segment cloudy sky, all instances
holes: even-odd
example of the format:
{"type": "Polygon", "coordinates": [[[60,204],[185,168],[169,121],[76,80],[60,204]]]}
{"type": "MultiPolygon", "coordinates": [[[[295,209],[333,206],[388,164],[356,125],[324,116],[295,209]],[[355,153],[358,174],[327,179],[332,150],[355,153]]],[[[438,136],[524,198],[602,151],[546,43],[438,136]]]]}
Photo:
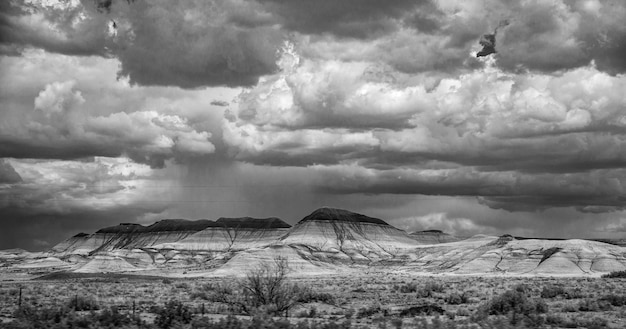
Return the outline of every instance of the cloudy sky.
{"type": "Polygon", "coordinates": [[[461,235],[482,233],[550,237],[626,237],[626,24],[626,2],[590,0],[464,1],[442,0],[381,1],[377,0],[144,0],[0,0],[0,249],[17,247],[41,251],[80,231],[89,232],[121,222],[149,223],[162,218],[215,219],[222,216],[277,216],[292,224],[320,206],[332,206],[365,213],[407,230],[438,229],[461,235]],[[482,37],[495,36],[495,53],[479,58],[482,37]]]}

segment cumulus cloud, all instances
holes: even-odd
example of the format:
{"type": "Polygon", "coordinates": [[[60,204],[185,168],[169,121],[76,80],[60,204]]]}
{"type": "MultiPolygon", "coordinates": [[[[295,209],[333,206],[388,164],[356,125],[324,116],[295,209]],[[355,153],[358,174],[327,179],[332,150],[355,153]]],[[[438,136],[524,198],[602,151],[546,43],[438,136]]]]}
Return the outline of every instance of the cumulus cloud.
{"type": "MultiPolygon", "coordinates": [[[[232,184],[228,180],[278,181],[296,185],[308,197],[290,203],[291,208],[330,203],[349,206],[380,199],[378,206],[412,198],[435,200],[469,200],[463,207],[475,215],[432,208],[412,214],[410,209],[395,218],[412,218],[435,214],[418,222],[455,222],[459,230],[472,231],[467,221],[488,211],[491,222],[473,221],[478,230],[499,226],[498,215],[518,220],[530,213],[538,220],[523,219],[524,225],[546,228],[538,223],[554,216],[554,223],[576,222],[571,217],[607,219],[602,225],[615,223],[625,204],[626,131],[624,58],[626,5],[619,1],[446,1],[220,1],[104,1],[105,7],[91,0],[77,1],[13,1],[0,3],[0,105],[0,156],[17,158],[0,167],[2,188],[26,188],[34,176],[25,177],[27,160],[48,171],[46,177],[62,176],[84,156],[126,157],[149,169],[169,163],[195,168],[188,182],[232,184]],[[494,54],[479,58],[481,36],[493,33],[494,54]],[[71,160],[56,168],[44,163],[54,159],[71,160]],[[234,173],[214,164],[229,168],[246,168],[234,173]],[[196,176],[217,171],[198,181],[196,176]]],[[[237,187],[230,194],[215,190],[205,196],[233,196],[219,211],[261,210],[268,215],[299,193],[281,191],[274,197],[259,196],[263,190],[237,187]]],[[[194,214],[210,211],[205,206],[179,207],[173,210],[194,214]]],[[[20,214],[28,208],[12,202],[3,213],[20,214]]],[[[52,207],[53,193],[41,195],[42,206],[52,207]]],[[[127,213],[140,216],[154,210],[150,207],[127,213]]],[[[117,184],[112,184],[111,196],[124,190],[117,184]]],[[[182,193],[191,198],[202,194],[195,191],[182,193]]],[[[58,190],[82,201],[77,193],[58,190]]],[[[167,166],[159,171],[174,175],[167,166]]]]}
{"type": "Polygon", "coordinates": [[[621,22],[626,15],[626,5],[619,1],[608,1],[582,0],[580,1],[533,1],[514,3],[504,14],[510,17],[510,26],[503,28],[497,36],[498,52],[498,65],[507,69],[525,68],[546,71],[569,69],[584,66],[594,61],[600,70],[613,74],[625,72],[626,66],[624,55],[626,29],[621,22]]]}
{"type": "Polygon", "coordinates": [[[70,1],[61,1],[55,2],[10,0],[0,3],[0,44],[2,53],[16,54],[22,51],[24,47],[35,47],[44,49],[48,51],[71,55],[94,55],[107,56],[107,48],[110,44],[107,31],[110,21],[107,17],[99,14],[93,4],[86,6],[77,6],[70,1]]]}
{"type": "Polygon", "coordinates": [[[24,151],[29,152],[36,148],[45,151],[41,154],[30,154],[30,157],[72,158],[95,155],[113,156],[126,155],[135,160],[156,167],[163,167],[165,160],[171,158],[182,158],[192,156],[201,156],[213,153],[216,147],[209,141],[211,134],[205,131],[197,131],[189,125],[186,119],[177,115],[162,114],[155,111],[118,112],[102,116],[90,115],[84,105],[84,99],[80,91],[75,89],[75,81],[66,81],[49,84],[42,90],[34,101],[35,111],[32,116],[33,120],[29,123],[21,136],[10,136],[8,142],[2,149],[2,155],[10,157],[25,157],[24,151]]]}
{"type": "Polygon", "coordinates": [[[1,115],[0,126],[3,133],[0,137],[0,157],[74,159],[89,156],[128,156],[142,163],[148,163],[155,167],[162,167],[166,159],[185,161],[214,154],[216,147],[212,140],[215,132],[219,130],[219,119],[222,109],[209,103],[216,97],[233,97],[238,91],[219,88],[194,91],[156,87],[133,87],[125,80],[116,80],[115,70],[115,60],[94,58],[74,58],[37,52],[30,52],[19,58],[11,57],[3,60],[1,85],[2,102],[4,110],[1,115]]]}
{"type": "Polygon", "coordinates": [[[10,184],[0,184],[0,211],[4,228],[0,232],[0,248],[8,248],[18,245],[25,248],[39,250],[43,247],[36,240],[44,240],[54,244],[80,231],[92,232],[101,227],[112,225],[122,222],[131,222],[136,218],[147,213],[159,213],[170,205],[167,200],[170,193],[163,189],[155,189],[150,186],[167,183],[168,179],[161,176],[158,172],[143,164],[138,164],[124,158],[91,157],[78,161],[18,159],[4,159],[3,164],[12,166],[23,180],[10,184]]]}
{"type": "Polygon", "coordinates": [[[357,61],[382,62],[401,72],[412,74],[433,71],[450,74],[471,70],[483,64],[467,54],[472,50],[479,52],[478,39],[486,33],[491,33],[505,18],[511,24],[500,29],[489,44],[498,44],[497,62],[500,67],[511,71],[525,69],[549,72],[586,66],[593,61],[599,70],[614,74],[623,72],[626,67],[623,54],[626,31],[621,22],[626,13],[626,6],[618,1],[528,1],[520,3],[498,1],[453,3],[448,1],[395,1],[387,3],[376,1],[288,1],[264,0],[244,2],[240,0],[218,1],[190,1],[180,4],[169,1],[112,1],[104,11],[91,0],[85,0],[78,4],[66,2],[50,5],[12,1],[4,4],[0,28],[4,37],[0,41],[5,52],[14,53],[25,47],[36,47],[63,54],[112,56],[121,60],[120,76],[127,76],[132,83],[190,88],[221,85],[232,86],[252,86],[261,77],[276,72],[276,53],[286,39],[297,41],[308,57],[357,61]]]}
{"type": "Polygon", "coordinates": [[[127,159],[119,158],[94,157],[81,160],[25,160],[13,159],[7,160],[22,177],[22,181],[2,189],[2,193],[4,197],[2,207],[30,208],[31,212],[39,212],[54,209],[64,212],[75,208],[100,209],[110,209],[120,205],[130,205],[151,193],[143,189],[150,178],[158,178],[149,166],[135,163],[127,159]]]}
{"type": "Polygon", "coordinates": [[[168,1],[132,3],[119,19],[114,52],[122,63],[120,75],[129,76],[131,82],[147,85],[171,85],[189,88],[211,85],[226,85],[231,86],[255,84],[259,76],[270,73],[275,70],[276,51],[281,42],[282,32],[267,24],[260,23],[247,26],[234,22],[235,18],[253,20],[256,15],[254,9],[245,10],[236,8],[243,4],[239,1],[195,1],[180,3],[168,1]]]}
{"type": "Polygon", "coordinates": [[[24,2],[20,1],[4,3],[0,27],[3,37],[0,41],[6,49],[18,50],[24,47],[36,47],[61,54],[114,56],[121,61],[120,76],[128,76],[131,82],[146,85],[180,86],[186,88],[222,85],[234,86],[255,84],[259,76],[272,72],[275,68],[275,53],[282,40],[282,32],[271,26],[259,11],[252,8],[253,2],[245,4],[238,0],[228,1],[195,1],[180,3],[168,1],[147,2],[141,1],[114,1],[105,11],[98,7],[94,1],[84,0],[77,4],[68,2],[50,5],[24,2]]]}
{"type": "Polygon", "coordinates": [[[436,229],[455,236],[463,237],[467,237],[479,234],[492,234],[496,235],[497,231],[492,227],[488,226],[484,226],[469,218],[460,218],[450,217],[446,212],[439,212],[437,213],[432,213],[422,216],[400,218],[389,220],[393,225],[410,233],[418,231],[436,229]]]}
{"type": "Polygon", "coordinates": [[[550,173],[536,174],[522,173],[515,171],[481,171],[465,167],[454,169],[391,169],[383,170],[367,169],[356,165],[318,166],[312,167],[322,173],[318,186],[325,191],[336,193],[369,193],[380,194],[384,193],[470,196],[480,196],[479,202],[495,209],[534,211],[555,207],[575,207],[582,212],[599,212],[623,210],[626,194],[624,177],[626,173],[623,169],[611,170],[596,170],[591,172],[560,174],[550,173]]]}
{"type": "Polygon", "coordinates": [[[236,159],[259,164],[309,166],[323,175],[318,184],[322,190],[340,193],[384,193],[479,196],[486,206],[511,210],[545,209],[551,207],[576,207],[582,211],[608,211],[622,208],[624,203],[623,177],[624,151],[622,108],[626,102],[622,92],[626,87],[624,76],[612,76],[593,67],[580,68],[558,75],[508,73],[499,69],[493,58],[486,59],[484,68],[453,78],[443,78],[428,89],[423,84],[396,80],[393,74],[367,74],[373,70],[384,73],[384,66],[363,62],[344,62],[301,59],[296,51],[288,47],[279,63],[282,72],[262,80],[254,89],[243,94],[236,111],[223,120],[224,140],[236,159]]]}

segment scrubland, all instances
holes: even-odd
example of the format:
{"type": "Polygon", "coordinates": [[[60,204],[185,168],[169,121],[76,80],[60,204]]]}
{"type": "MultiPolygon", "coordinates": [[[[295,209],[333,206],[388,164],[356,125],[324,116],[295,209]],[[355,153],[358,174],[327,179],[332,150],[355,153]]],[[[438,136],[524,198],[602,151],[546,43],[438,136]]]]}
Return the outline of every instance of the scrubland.
{"type": "Polygon", "coordinates": [[[259,307],[245,311],[236,303],[230,303],[224,294],[237,295],[237,286],[244,279],[170,279],[123,276],[109,277],[102,275],[89,278],[73,278],[16,282],[0,282],[0,326],[10,328],[63,328],[67,327],[88,328],[111,327],[148,328],[441,328],[626,328],[626,278],[597,278],[533,277],[525,278],[457,276],[412,276],[408,274],[381,274],[371,273],[357,276],[339,277],[288,278],[285,282],[301,288],[296,293],[302,294],[285,312],[259,307]]]}

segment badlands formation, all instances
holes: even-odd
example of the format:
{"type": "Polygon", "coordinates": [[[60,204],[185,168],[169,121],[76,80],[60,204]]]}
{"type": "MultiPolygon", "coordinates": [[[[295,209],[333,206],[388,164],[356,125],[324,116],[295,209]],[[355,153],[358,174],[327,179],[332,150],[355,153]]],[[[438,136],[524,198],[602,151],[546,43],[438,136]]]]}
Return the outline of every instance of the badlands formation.
{"type": "Polygon", "coordinates": [[[562,276],[598,276],[604,273],[626,269],[626,247],[604,242],[578,239],[560,240],[517,238],[507,235],[501,237],[480,235],[462,239],[436,230],[408,233],[392,226],[382,220],[340,209],[322,208],[305,217],[293,227],[278,218],[221,218],[217,220],[198,220],[166,219],[148,226],[125,224],[101,229],[92,234],[80,233],[58,244],[46,252],[33,253],[18,249],[0,251],[0,273],[6,278],[31,278],[52,273],[113,273],[181,277],[218,276],[240,275],[263,262],[271,261],[278,256],[287,258],[295,276],[361,273],[373,271],[426,275],[562,276]]]}

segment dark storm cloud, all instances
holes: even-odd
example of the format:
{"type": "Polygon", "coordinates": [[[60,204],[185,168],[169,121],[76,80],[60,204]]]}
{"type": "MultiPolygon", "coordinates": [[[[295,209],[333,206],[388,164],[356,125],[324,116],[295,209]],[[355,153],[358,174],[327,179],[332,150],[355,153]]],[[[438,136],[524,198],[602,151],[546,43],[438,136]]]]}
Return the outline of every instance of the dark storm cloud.
{"type": "Polygon", "coordinates": [[[471,166],[486,172],[495,171],[508,171],[512,170],[524,173],[568,173],[585,172],[597,169],[618,169],[626,166],[626,143],[620,135],[613,135],[587,132],[561,135],[550,137],[546,136],[526,139],[497,139],[483,140],[470,135],[460,137],[453,145],[433,151],[422,151],[408,152],[385,150],[378,148],[368,154],[361,154],[363,160],[362,165],[366,167],[396,167],[409,166],[427,161],[438,161],[442,163],[452,163],[458,166],[471,166]]]}
{"type": "Polygon", "coordinates": [[[114,1],[107,11],[99,9],[94,1],[84,0],[78,7],[72,5],[39,7],[26,5],[22,2],[3,4],[4,10],[0,16],[1,43],[5,52],[14,52],[24,47],[34,47],[69,55],[86,55],[114,56],[121,61],[120,76],[128,76],[131,82],[146,85],[177,86],[187,88],[222,85],[231,86],[252,85],[257,82],[258,77],[273,72],[276,68],[276,53],[283,41],[283,32],[273,27],[252,7],[255,3],[246,3],[242,10],[240,1],[187,1],[183,2],[161,1],[135,1],[128,3],[124,1],[114,1]],[[241,26],[244,21],[251,26],[241,26]]]}
{"type": "Polygon", "coordinates": [[[60,211],[48,209],[44,212],[31,211],[31,209],[13,206],[0,207],[0,212],[2,216],[2,230],[0,230],[0,249],[21,248],[31,251],[44,251],[80,232],[92,233],[101,228],[116,225],[122,222],[134,222],[138,218],[148,213],[157,212],[164,210],[147,207],[121,205],[114,209],[99,210],[89,209],[76,209],[60,211]]]}
{"type": "Polygon", "coordinates": [[[299,57],[296,51],[287,51],[281,57],[281,70],[241,96],[237,108],[223,121],[224,141],[235,159],[261,165],[308,167],[320,174],[316,184],[322,192],[345,193],[450,195],[483,197],[485,205],[511,210],[546,209],[552,207],[573,207],[586,212],[615,211],[623,208],[626,141],[623,137],[626,118],[623,113],[624,101],[622,96],[626,81],[622,76],[613,77],[594,68],[579,68],[559,75],[513,74],[498,69],[493,58],[485,59],[487,67],[453,78],[443,78],[427,90],[422,84],[404,84],[385,72],[385,64],[373,70],[383,74],[365,74],[373,69],[369,63],[309,60],[299,57]],[[366,118],[370,125],[362,126],[366,118]]]}
{"type": "Polygon", "coordinates": [[[128,76],[133,83],[194,88],[205,86],[250,86],[256,84],[258,78],[276,71],[276,55],[288,36],[302,42],[308,36],[315,36],[301,45],[313,56],[351,60],[382,61],[405,73],[436,71],[450,73],[480,67],[481,62],[468,58],[467,54],[477,43],[481,35],[488,33],[504,18],[512,23],[494,37],[498,47],[498,66],[508,70],[530,69],[549,72],[585,66],[594,61],[599,69],[614,74],[624,72],[626,65],[624,53],[626,29],[621,22],[626,13],[626,7],[621,1],[591,2],[543,2],[533,1],[521,3],[494,1],[458,4],[426,1],[300,1],[267,0],[243,2],[238,0],[173,2],[169,1],[113,1],[107,10],[99,9],[95,1],[85,0],[78,6],[67,5],[40,7],[18,1],[4,2],[0,19],[0,52],[15,54],[23,47],[35,47],[62,54],[112,56],[121,60],[120,76],[128,76]],[[350,51],[354,45],[344,44],[346,37],[367,39],[370,45],[355,45],[363,51],[350,51]]]}
{"type": "Polygon", "coordinates": [[[626,28],[619,33],[615,33],[608,37],[609,41],[599,44],[593,46],[593,59],[598,68],[599,69],[614,74],[622,74],[626,72],[626,28]]]}
{"type": "Polygon", "coordinates": [[[481,203],[495,209],[503,209],[511,211],[528,211],[543,210],[553,207],[574,207],[583,212],[602,212],[624,210],[626,206],[626,173],[624,169],[614,170],[599,170],[587,173],[569,174],[523,174],[516,172],[483,172],[467,168],[438,170],[402,169],[380,170],[365,169],[355,166],[318,166],[314,167],[322,174],[316,185],[323,191],[342,194],[347,193],[450,195],[459,196],[479,196],[481,203]]]}
{"type": "Polygon", "coordinates": [[[542,195],[511,196],[491,197],[479,197],[479,202],[493,209],[502,209],[510,211],[534,211],[543,210],[554,207],[572,207],[581,212],[592,213],[602,213],[626,210],[626,195],[580,195],[579,196],[565,195],[550,196],[542,195]]]}
{"type": "Polygon", "coordinates": [[[147,214],[159,213],[170,206],[166,196],[171,192],[144,187],[146,181],[151,180],[154,185],[160,184],[159,177],[148,166],[134,163],[124,159],[93,157],[75,161],[16,159],[3,160],[3,164],[10,164],[22,177],[21,181],[10,184],[0,184],[0,223],[3,227],[0,231],[0,249],[16,246],[28,249],[41,249],[45,241],[48,248],[79,231],[91,232],[103,226],[115,225],[120,222],[132,222],[147,214]]]}
{"type": "Polygon", "coordinates": [[[501,30],[497,37],[498,63],[502,68],[513,70],[524,68],[549,72],[585,66],[594,60],[599,70],[614,74],[623,73],[626,69],[625,53],[626,47],[626,27],[622,24],[626,13],[626,3],[618,1],[587,2],[583,1],[545,2],[532,1],[511,5],[507,14],[511,24],[501,30]]]}
{"type": "Polygon", "coordinates": [[[241,27],[229,21],[231,14],[237,5],[231,2],[195,1],[178,3],[170,1],[150,2],[142,2],[132,3],[117,25],[116,48],[114,52],[122,64],[120,75],[129,77],[131,82],[146,85],[155,85],[178,86],[185,88],[220,85],[234,86],[255,84],[259,76],[273,72],[276,68],[275,59],[283,39],[282,32],[270,26],[241,27]]]}
{"type": "Polygon", "coordinates": [[[347,0],[343,1],[323,0],[316,1],[298,0],[259,0],[266,10],[277,15],[279,20],[286,29],[309,34],[318,34],[327,33],[343,37],[365,38],[384,34],[399,28],[394,20],[402,17],[427,1],[421,0],[417,1],[413,0],[384,1],[370,0],[347,0]]]}

